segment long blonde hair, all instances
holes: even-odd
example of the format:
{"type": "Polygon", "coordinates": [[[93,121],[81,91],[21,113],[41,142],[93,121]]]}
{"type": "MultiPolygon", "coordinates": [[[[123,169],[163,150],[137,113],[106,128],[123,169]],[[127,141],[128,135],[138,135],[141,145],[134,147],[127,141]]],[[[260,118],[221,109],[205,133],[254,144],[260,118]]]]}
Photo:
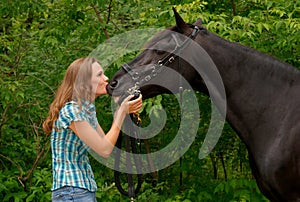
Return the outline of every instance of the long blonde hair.
{"type": "Polygon", "coordinates": [[[83,101],[91,101],[93,95],[92,94],[91,80],[92,74],[92,64],[98,61],[94,58],[79,58],[71,63],[68,68],[61,83],[56,92],[55,97],[53,101],[50,106],[49,112],[47,117],[43,124],[43,129],[46,134],[50,134],[53,127],[53,123],[58,119],[60,109],[62,108],[64,104],[72,100],[76,101],[81,107],[83,101]]]}

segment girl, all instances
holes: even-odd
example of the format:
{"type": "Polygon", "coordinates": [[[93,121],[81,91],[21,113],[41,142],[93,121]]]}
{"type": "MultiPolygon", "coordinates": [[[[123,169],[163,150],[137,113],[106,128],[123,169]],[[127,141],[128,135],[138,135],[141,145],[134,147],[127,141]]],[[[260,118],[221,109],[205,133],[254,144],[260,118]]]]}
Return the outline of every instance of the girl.
{"type": "Polygon", "coordinates": [[[105,76],[102,68],[95,58],[80,58],[71,63],[67,70],[63,80],[56,93],[54,100],[51,104],[48,116],[43,124],[43,129],[46,134],[51,134],[51,142],[53,177],[52,196],[52,201],[96,201],[95,192],[97,188],[89,161],[88,156],[88,150],[91,149],[103,157],[109,157],[117,141],[121,126],[127,113],[137,113],[142,108],[142,95],[137,99],[130,101],[133,96],[129,96],[124,100],[115,113],[114,120],[110,129],[106,135],[101,128],[96,117],[95,107],[93,101],[100,95],[107,94],[106,87],[109,79],[105,76]]]}

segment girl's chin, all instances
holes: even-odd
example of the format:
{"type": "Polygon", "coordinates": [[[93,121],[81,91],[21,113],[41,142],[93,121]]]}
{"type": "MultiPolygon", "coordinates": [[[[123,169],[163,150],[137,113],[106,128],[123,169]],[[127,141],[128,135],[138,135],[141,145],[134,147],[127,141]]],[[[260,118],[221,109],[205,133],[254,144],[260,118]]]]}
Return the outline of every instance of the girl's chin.
{"type": "Polygon", "coordinates": [[[98,91],[95,93],[96,97],[103,95],[104,95],[108,94],[106,90],[102,90],[104,91],[98,91]]]}

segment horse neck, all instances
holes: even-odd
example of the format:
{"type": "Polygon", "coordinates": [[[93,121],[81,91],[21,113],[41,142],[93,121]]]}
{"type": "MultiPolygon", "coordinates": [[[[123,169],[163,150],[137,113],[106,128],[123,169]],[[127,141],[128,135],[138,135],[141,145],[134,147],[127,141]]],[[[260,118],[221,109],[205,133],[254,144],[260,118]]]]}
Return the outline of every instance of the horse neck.
{"type": "MultiPolygon", "coordinates": [[[[232,43],[218,37],[210,33],[199,42],[214,62],[222,78],[226,93],[227,110],[226,119],[246,143],[249,142],[250,136],[258,123],[262,121],[263,113],[268,113],[268,110],[272,110],[272,105],[276,106],[287,99],[278,99],[282,96],[287,96],[285,94],[294,83],[299,83],[300,76],[298,71],[293,67],[278,60],[270,56],[265,55],[255,50],[236,43],[232,43]]],[[[217,92],[209,92],[213,94],[217,92]]]]}

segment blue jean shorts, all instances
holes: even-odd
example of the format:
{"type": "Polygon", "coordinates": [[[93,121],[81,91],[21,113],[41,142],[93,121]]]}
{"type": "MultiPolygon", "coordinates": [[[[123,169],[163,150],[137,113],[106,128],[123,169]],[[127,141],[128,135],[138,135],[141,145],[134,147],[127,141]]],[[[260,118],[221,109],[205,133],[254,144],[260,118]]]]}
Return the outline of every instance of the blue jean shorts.
{"type": "Polygon", "coordinates": [[[53,191],[52,194],[52,202],[92,202],[96,202],[96,199],[95,192],[90,192],[90,191],[86,189],[69,186],[66,186],[53,191]]]}

